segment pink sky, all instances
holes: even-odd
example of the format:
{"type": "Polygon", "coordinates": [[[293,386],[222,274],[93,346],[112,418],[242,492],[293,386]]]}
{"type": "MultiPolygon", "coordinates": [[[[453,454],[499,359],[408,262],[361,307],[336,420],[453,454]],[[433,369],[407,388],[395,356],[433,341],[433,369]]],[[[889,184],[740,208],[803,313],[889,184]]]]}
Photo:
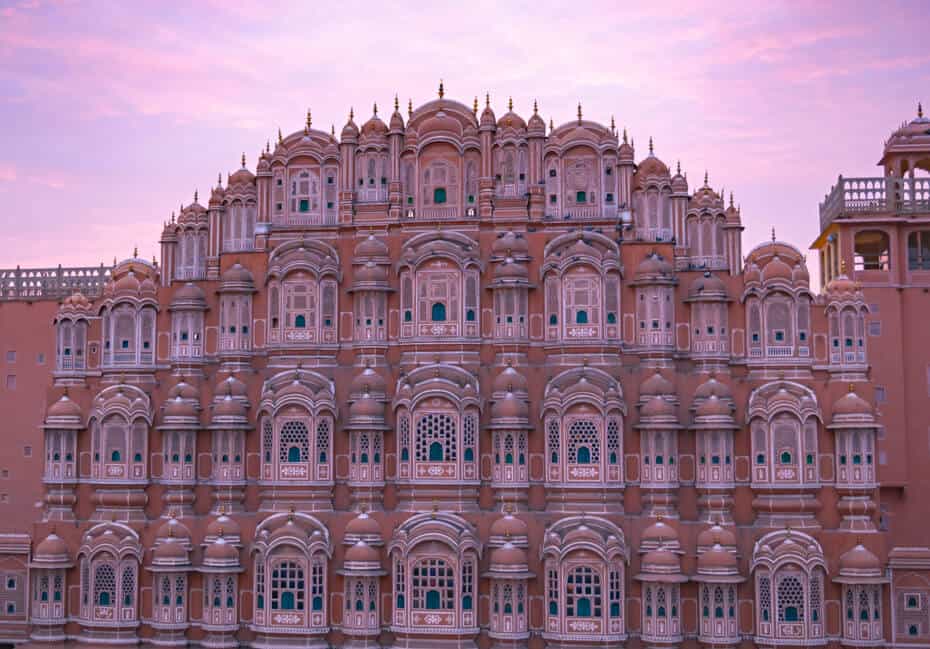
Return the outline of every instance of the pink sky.
{"type": "Polygon", "coordinates": [[[930,104],[930,50],[925,42],[930,3],[825,3],[747,2],[635,8],[618,3],[475,2],[461,3],[257,3],[238,6],[236,1],[189,3],[89,3],[0,0],[0,224],[0,267],[97,264],[128,256],[135,245],[146,258],[156,254],[163,221],[198,189],[204,197],[219,172],[234,171],[244,150],[251,169],[266,139],[302,128],[306,108],[312,108],[315,126],[342,128],[350,106],[365,120],[375,101],[388,113],[395,93],[418,104],[435,96],[439,78],[444,78],[447,95],[467,103],[489,91],[498,114],[512,95],[516,111],[528,115],[536,98],[542,115],[558,124],[572,119],[581,100],[586,118],[627,127],[643,158],[650,135],[657,155],[671,166],[679,159],[694,189],[708,170],[712,187],[733,191],[743,210],[745,251],[769,236],[773,225],[778,236],[805,249],[818,233],[818,203],[838,176],[876,175],[883,140],[901,121],[913,118],[918,98],[930,104]]]}

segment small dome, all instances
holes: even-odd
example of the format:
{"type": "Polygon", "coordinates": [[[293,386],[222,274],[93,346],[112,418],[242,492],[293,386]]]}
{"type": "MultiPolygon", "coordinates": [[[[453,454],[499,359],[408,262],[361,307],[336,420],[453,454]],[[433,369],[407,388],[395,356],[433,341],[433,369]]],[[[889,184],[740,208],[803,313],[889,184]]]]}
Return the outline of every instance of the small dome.
{"type": "Polygon", "coordinates": [[[67,545],[63,539],[53,532],[45,537],[36,547],[33,556],[33,560],[37,562],[56,562],[67,561],[70,557],[67,545]]]}
{"type": "Polygon", "coordinates": [[[493,549],[490,556],[490,563],[492,567],[511,568],[525,568],[527,564],[527,556],[525,550],[515,546],[511,543],[507,542],[503,546],[493,549]]]}
{"type": "Polygon", "coordinates": [[[699,555],[697,561],[698,571],[707,571],[712,572],[727,571],[731,572],[737,570],[737,558],[733,553],[727,550],[719,543],[715,543],[710,548],[699,555]]]}
{"type": "Polygon", "coordinates": [[[359,540],[346,551],[344,559],[346,562],[371,563],[380,563],[381,557],[377,549],[370,546],[363,540],[359,540]]]}
{"type": "Polygon", "coordinates": [[[776,254],[773,259],[763,266],[761,278],[763,282],[768,282],[778,280],[784,280],[788,282],[792,282],[792,269],[776,254]]]}
{"type": "Polygon", "coordinates": [[[878,557],[866,547],[860,543],[855,546],[840,556],[840,572],[848,571],[856,573],[863,572],[872,572],[881,571],[882,566],[878,557]]]}
{"type": "Polygon", "coordinates": [[[361,512],[354,518],[347,523],[345,530],[345,535],[368,536],[381,536],[381,528],[379,523],[365,512],[361,512]]]}
{"type": "Polygon", "coordinates": [[[247,385],[241,380],[231,373],[229,376],[217,383],[214,394],[219,395],[224,395],[228,394],[234,397],[238,397],[243,398],[247,397],[248,389],[247,385]]]}
{"type": "Polygon", "coordinates": [[[492,390],[496,393],[517,392],[525,393],[527,389],[527,382],[525,377],[511,365],[508,365],[495,377],[492,390]]]}
{"type": "Polygon", "coordinates": [[[179,397],[188,400],[199,400],[199,392],[197,388],[182,379],[176,385],[172,387],[168,394],[168,400],[179,397]]]}
{"type": "Polygon", "coordinates": [[[711,376],[708,380],[698,386],[695,392],[695,399],[701,399],[708,398],[712,396],[727,400],[731,399],[732,393],[729,386],[717,380],[715,377],[711,376]]]}
{"type": "Polygon", "coordinates": [[[697,536],[697,547],[710,547],[717,544],[729,547],[735,546],[737,540],[732,532],[726,528],[716,524],[703,530],[697,536]]]}
{"type": "Polygon", "coordinates": [[[382,283],[387,282],[388,278],[387,266],[376,264],[372,261],[369,261],[364,264],[356,267],[353,272],[353,279],[356,284],[382,283]]]}
{"type": "Polygon", "coordinates": [[[241,532],[239,524],[233,519],[223,514],[222,514],[209,523],[206,529],[205,537],[210,538],[224,537],[228,539],[235,539],[240,538],[241,532]]]}
{"type": "Polygon", "coordinates": [[[247,418],[247,412],[245,406],[241,401],[234,398],[228,393],[214,408],[213,413],[213,417],[242,418],[247,418]]]}
{"type": "Polygon", "coordinates": [[[172,298],[171,305],[176,306],[182,305],[187,306],[206,306],[206,301],[204,293],[200,288],[191,282],[187,282],[183,286],[176,290],[172,298]]]}
{"type": "Polygon", "coordinates": [[[835,402],[833,406],[833,415],[873,415],[873,409],[869,403],[852,391],[849,391],[835,402]]]}
{"type": "Polygon", "coordinates": [[[636,277],[660,276],[665,276],[672,275],[674,271],[672,266],[663,256],[656,252],[652,252],[644,257],[637,267],[636,272],[636,277]]]}
{"type": "Polygon", "coordinates": [[[508,231],[507,232],[499,233],[492,244],[492,255],[503,258],[508,257],[521,257],[526,255],[528,251],[528,242],[525,234],[508,231]]]}
{"type": "Polygon", "coordinates": [[[732,412],[728,403],[722,400],[717,395],[713,395],[705,399],[696,409],[694,414],[698,417],[718,417],[723,416],[727,417],[732,416],[732,412]]]}
{"type": "Polygon", "coordinates": [[[508,280],[515,281],[528,280],[529,276],[529,272],[525,264],[516,261],[512,258],[508,257],[501,263],[495,265],[494,272],[494,278],[498,280],[508,280]]]}
{"type": "Polygon", "coordinates": [[[545,121],[541,118],[536,110],[534,104],[534,112],[527,122],[527,131],[534,135],[538,134],[545,135],[546,126],[545,121]]]}
{"type": "Polygon", "coordinates": [[[637,176],[644,178],[650,176],[669,176],[669,170],[666,164],[653,155],[651,155],[637,165],[637,176]]]}
{"type": "Polygon", "coordinates": [[[853,281],[846,274],[842,274],[835,277],[827,284],[826,289],[827,294],[833,295],[854,294],[858,292],[860,288],[858,282],[853,281]]]}
{"type": "Polygon", "coordinates": [[[386,137],[388,130],[388,126],[377,116],[377,107],[375,104],[373,116],[364,123],[361,129],[361,135],[368,137],[386,137]]]}
{"type": "Polygon", "coordinates": [[[529,409],[525,400],[520,398],[512,392],[507,392],[503,398],[495,400],[491,409],[491,419],[528,419],[529,413],[529,409]]]}
{"type": "Polygon", "coordinates": [[[156,545],[153,551],[153,563],[166,563],[171,564],[184,563],[189,560],[187,549],[181,541],[169,538],[156,545]]]}
{"type": "Polygon", "coordinates": [[[492,127],[496,125],[496,118],[494,113],[490,106],[489,100],[486,104],[486,106],[482,112],[480,120],[480,126],[484,127],[487,126],[492,126],[492,127]]]}
{"type": "Polygon", "coordinates": [[[354,377],[350,386],[350,394],[359,395],[367,393],[379,395],[386,393],[386,383],[383,377],[371,367],[366,367],[363,371],[354,377]]]}
{"type": "Polygon", "coordinates": [[[618,149],[618,158],[620,163],[635,163],[635,153],[633,148],[627,140],[626,131],[624,128],[623,140],[618,149]]]}
{"type": "Polygon", "coordinates": [[[644,572],[662,572],[667,573],[680,571],[680,559],[678,555],[664,547],[646,552],[643,556],[642,561],[642,567],[644,572]]]}
{"type": "Polygon", "coordinates": [[[239,263],[237,262],[221,274],[221,282],[226,283],[249,283],[254,284],[254,280],[250,271],[239,263]]]}
{"type": "Polygon", "coordinates": [[[800,263],[796,263],[792,272],[792,280],[797,283],[809,285],[810,275],[806,265],[800,263]]]}
{"type": "Polygon", "coordinates": [[[457,138],[462,135],[462,125],[453,117],[441,109],[438,112],[424,120],[421,124],[418,130],[421,137],[425,136],[431,133],[447,133],[457,138]]]}
{"type": "Polygon", "coordinates": [[[490,531],[490,536],[495,537],[509,538],[526,537],[528,529],[526,523],[520,519],[514,516],[510,512],[506,512],[505,515],[497,519],[491,524],[490,531]]]}
{"type": "Polygon", "coordinates": [[[399,110],[399,105],[395,104],[395,109],[391,116],[390,121],[390,131],[404,131],[404,121],[402,116],[399,110]]]}
{"type": "Polygon", "coordinates": [[[170,518],[159,527],[156,533],[156,538],[161,539],[175,538],[176,539],[190,541],[190,533],[186,526],[182,524],[175,518],[170,518]]]}
{"type": "Polygon", "coordinates": [[[166,401],[164,405],[164,417],[169,418],[197,418],[198,414],[195,405],[189,401],[178,396],[173,399],[166,401]]]}
{"type": "Polygon", "coordinates": [[[726,298],[727,292],[726,286],[720,278],[710,272],[706,272],[701,276],[697,277],[691,284],[689,291],[689,297],[695,298],[712,295],[721,295],[726,298]]]}
{"type": "Polygon", "coordinates": [[[114,285],[114,291],[117,293],[126,293],[135,294],[139,292],[140,286],[140,282],[136,277],[134,271],[130,270],[128,273],[116,281],[114,285]]]}
{"type": "Polygon", "coordinates": [[[673,541],[678,542],[678,533],[674,528],[668,525],[661,519],[660,519],[644,530],[641,540],[641,543],[649,542],[659,544],[673,541]]]}
{"type": "Polygon", "coordinates": [[[754,263],[750,263],[745,266],[744,273],[744,281],[747,285],[761,282],[761,273],[758,266],[754,263]]]}
{"type": "Polygon", "coordinates": [[[204,564],[217,566],[224,565],[238,565],[240,556],[239,551],[233,544],[228,542],[224,537],[220,536],[208,545],[204,553],[204,564]]]}
{"type": "Polygon", "coordinates": [[[667,400],[659,396],[653,396],[641,409],[640,414],[642,418],[665,417],[673,417],[677,416],[677,412],[674,406],[667,400]]]}
{"type": "Polygon", "coordinates": [[[243,166],[235,172],[229,177],[229,185],[231,186],[237,184],[252,184],[256,178],[248,169],[243,166]]]}
{"type": "Polygon", "coordinates": [[[378,400],[374,399],[368,394],[363,394],[363,396],[353,401],[349,408],[349,419],[362,418],[384,418],[384,404],[378,400]]]}
{"type": "Polygon", "coordinates": [[[499,129],[506,128],[512,128],[518,130],[522,130],[526,129],[526,121],[511,109],[496,122],[499,129]]]}
{"type": "Polygon", "coordinates": [[[356,258],[367,257],[387,257],[390,253],[387,245],[370,233],[366,238],[361,241],[355,246],[354,255],[356,258]]]}
{"type": "Polygon", "coordinates": [[[654,396],[662,396],[674,394],[674,386],[671,381],[664,377],[658,369],[640,385],[640,398],[643,399],[654,396]]]}
{"type": "Polygon", "coordinates": [[[81,418],[82,414],[81,409],[77,403],[72,400],[65,393],[57,401],[48,408],[46,415],[47,418],[61,418],[65,417],[74,418],[81,418]]]}
{"type": "Polygon", "coordinates": [[[680,172],[680,167],[678,171],[672,178],[671,185],[673,193],[679,193],[688,194],[688,184],[686,179],[680,172]]]}

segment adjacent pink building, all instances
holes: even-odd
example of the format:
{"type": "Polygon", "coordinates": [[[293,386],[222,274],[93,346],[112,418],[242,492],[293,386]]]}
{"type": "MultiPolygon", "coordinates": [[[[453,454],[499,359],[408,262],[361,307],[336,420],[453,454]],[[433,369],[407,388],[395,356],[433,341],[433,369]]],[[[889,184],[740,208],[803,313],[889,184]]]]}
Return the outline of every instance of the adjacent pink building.
{"type": "Polygon", "coordinates": [[[653,149],[638,157],[625,133],[578,116],[557,128],[539,118],[451,101],[441,90],[438,99],[356,125],[352,115],[339,136],[306,126],[264,148],[253,172],[247,163],[164,223],[160,263],[132,257],[107,268],[2,271],[5,387],[0,393],[13,442],[0,450],[13,501],[0,501],[0,636],[18,642],[223,647],[555,648],[745,646],[930,647],[930,535],[926,523],[930,349],[923,344],[930,308],[930,120],[918,115],[888,139],[877,178],[841,179],[821,207],[823,291],[814,293],[802,251],[774,238],[742,251],[740,210],[708,184],[690,182],[653,149]]]}

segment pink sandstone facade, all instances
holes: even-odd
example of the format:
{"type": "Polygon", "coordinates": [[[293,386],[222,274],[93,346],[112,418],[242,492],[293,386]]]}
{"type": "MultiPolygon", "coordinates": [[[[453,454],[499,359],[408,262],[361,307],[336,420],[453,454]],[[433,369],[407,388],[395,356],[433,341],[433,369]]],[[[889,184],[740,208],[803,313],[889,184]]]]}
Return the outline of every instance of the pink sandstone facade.
{"type": "Polygon", "coordinates": [[[930,506],[926,503],[930,358],[924,328],[930,314],[930,120],[919,114],[886,141],[878,178],[840,180],[820,209],[824,291],[813,293],[802,252],[774,238],[742,253],[740,210],[704,181],[696,189],[649,150],[638,162],[626,134],[578,116],[560,127],[509,110],[502,116],[446,98],[414,108],[344,126],[339,137],[307,126],[263,149],[253,173],[246,164],[169,219],[161,234],[161,262],[132,257],[107,268],[2,271],[4,445],[0,450],[0,637],[14,643],[226,647],[533,648],[759,646],[930,647],[930,506]]]}

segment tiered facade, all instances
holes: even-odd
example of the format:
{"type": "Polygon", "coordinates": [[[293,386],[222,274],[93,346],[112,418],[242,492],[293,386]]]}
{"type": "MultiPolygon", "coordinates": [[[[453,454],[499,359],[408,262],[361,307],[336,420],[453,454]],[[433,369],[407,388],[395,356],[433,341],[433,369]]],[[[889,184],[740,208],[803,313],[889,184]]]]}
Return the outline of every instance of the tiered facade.
{"type": "MultiPolygon", "coordinates": [[[[742,256],[740,210],[704,182],[695,191],[650,150],[638,163],[627,134],[582,118],[549,128],[534,109],[530,119],[451,101],[440,92],[437,100],[356,126],[351,116],[340,136],[306,127],[264,148],[254,173],[243,164],[201,204],[188,204],[163,227],[160,264],[133,257],[113,267],[99,296],[68,295],[54,322],[57,358],[44,427],[46,497],[28,563],[28,630],[34,640],[224,647],[606,647],[930,644],[930,550],[894,547],[894,537],[880,527],[882,420],[875,411],[864,287],[837,266],[821,295],[812,293],[803,254],[773,237],[742,256]]],[[[930,136],[919,134],[912,169],[930,167],[930,136]]],[[[926,190],[912,218],[930,219],[926,190]]],[[[849,245],[835,255],[858,264],[849,245]]]]}

